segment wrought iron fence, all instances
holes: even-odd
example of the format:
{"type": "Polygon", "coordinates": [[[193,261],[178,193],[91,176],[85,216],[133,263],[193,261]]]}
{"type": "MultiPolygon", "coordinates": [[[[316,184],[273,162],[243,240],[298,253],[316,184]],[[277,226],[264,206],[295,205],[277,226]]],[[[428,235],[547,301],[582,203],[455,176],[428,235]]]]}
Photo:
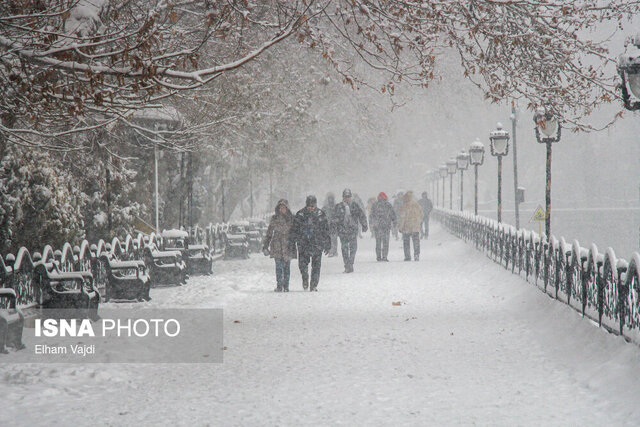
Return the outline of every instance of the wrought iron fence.
{"type": "Polygon", "coordinates": [[[613,249],[609,248],[602,254],[593,243],[587,250],[576,239],[570,244],[560,237],[540,235],[535,232],[500,223],[494,220],[464,212],[457,212],[435,208],[432,216],[453,234],[466,241],[472,241],[476,248],[511,272],[522,276],[550,296],[565,303],[607,330],[638,342],[640,330],[640,254],[634,251],[629,262],[617,257],[613,249]]]}

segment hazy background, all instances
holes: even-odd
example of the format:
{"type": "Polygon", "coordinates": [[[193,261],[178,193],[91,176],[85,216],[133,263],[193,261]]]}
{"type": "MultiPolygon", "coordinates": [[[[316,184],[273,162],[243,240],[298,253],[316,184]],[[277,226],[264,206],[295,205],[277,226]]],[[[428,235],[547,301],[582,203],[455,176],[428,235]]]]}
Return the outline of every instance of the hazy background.
{"type": "MultiPolygon", "coordinates": [[[[379,119],[389,131],[374,150],[350,159],[351,167],[330,169],[328,176],[317,176],[303,193],[316,193],[321,201],[328,190],[339,196],[343,188],[348,187],[360,194],[363,201],[383,190],[390,196],[400,190],[412,189],[418,195],[427,189],[426,173],[469,146],[477,137],[486,147],[485,163],[479,169],[479,199],[481,214],[495,218],[497,201],[497,160],[490,155],[488,135],[500,121],[511,134],[511,104],[491,104],[485,101],[480,90],[461,76],[454,55],[449,55],[441,66],[443,78],[438,79],[426,90],[414,90],[404,87],[397,91],[395,102],[403,105],[394,107],[384,96],[372,97],[354,90],[353,97],[365,96],[373,100],[384,113],[379,119]]],[[[639,199],[640,117],[635,113],[625,111],[624,116],[606,130],[588,133],[575,133],[565,130],[559,143],[553,145],[552,180],[552,234],[569,240],[578,239],[584,247],[594,242],[602,249],[611,245],[621,257],[627,257],[638,248],[639,199]]],[[[524,102],[518,102],[517,127],[518,174],[519,186],[526,188],[525,202],[521,207],[521,226],[538,231],[538,224],[529,222],[535,208],[545,203],[545,146],[536,142],[532,112],[527,110],[524,102]]],[[[508,156],[503,159],[503,199],[504,221],[514,225],[513,149],[511,144],[508,156]]],[[[615,103],[595,112],[587,121],[600,126],[610,121],[623,106],[615,103]]],[[[473,169],[465,172],[465,209],[473,211],[473,169]]],[[[454,176],[454,209],[459,209],[459,173],[454,176]]],[[[449,177],[446,183],[446,208],[449,204],[449,177]]],[[[292,195],[294,202],[300,204],[303,198],[292,195]]],[[[617,46],[621,52],[623,47],[620,35],[617,46]]]]}

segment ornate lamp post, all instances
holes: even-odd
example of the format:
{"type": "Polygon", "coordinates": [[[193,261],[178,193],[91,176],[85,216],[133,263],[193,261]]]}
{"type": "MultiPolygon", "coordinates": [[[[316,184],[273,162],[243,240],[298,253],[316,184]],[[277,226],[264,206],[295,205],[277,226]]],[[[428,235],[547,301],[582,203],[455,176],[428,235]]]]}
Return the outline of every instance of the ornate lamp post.
{"type": "Polygon", "coordinates": [[[504,130],[501,123],[497,123],[497,130],[490,132],[491,150],[491,154],[497,158],[498,162],[498,201],[497,214],[498,222],[502,222],[502,157],[508,155],[509,143],[509,135],[508,131],[504,130]]]}
{"type": "Polygon", "coordinates": [[[629,40],[636,48],[635,54],[621,54],[618,59],[617,69],[622,81],[621,88],[623,103],[626,110],[635,111],[640,109],[640,32],[629,40]],[[631,102],[629,91],[633,94],[636,99],[631,102]]]}
{"type": "Polygon", "coordinates": [[[431,194],[436,196],[435,198],[435,202],[437,205],[439,198],[439,189],[437,181],[439,178],[439,173],[437,169],[433,169],[435,170],[431,170],[429,174],[430,178],[431,185],[430,190],[431,194]]]}
{"type": "Polygon", "coordinates": [[[452,202],[453,180],[453,175],[456,173],[457,169],[457,163],[456,159],[452,157],[446,163],[447,173],[449,174],[450,180],[450,200],[449,209],[452,210],[453,206],[452,202]]]}
{"type": "Polygon", "coordinates": [[[442,206],[444,209],[445,205],[445,179],[447,176],[448,172],[446,164],[443,164],[439,166],[439,175],[441,179],[442,177],[442,206]]]}
{"type": "Polygon", "coordinates": [[[535,131],[536,137],[538,143],[546,144],[547,157],[546,158],[546,183],[545,200],[546,204],[545,225],[545,233],[548,239],[551,232],[551,223],[550,219],[551,215],[551,172],[552,150],[552,143],[560,142],[561,134],[561,126],[556,116],[549,110],[539,106],[534,117],[534,121],[536,125],[535,131]]]}
{"type": "Polygon", "coordinates": [[[484,145],[477,139],[471,145],[469,151],[470,162],[474,167],[475,178],[474,193],[474,211],[475,215],[478,215],[478,166],[482,165],[484,161],[484,157],[485,151],[484,145]]]}
{"type": "Polygon", "coordinates": [[[463,206],[464,206],[463,202],[464,190],[464,171],[468,169],[469,163],[469,155],[466,151],[462,150],[456,157],[457,164],[457,168],[460,172],[460,211],[463,211],[463,206]]]}
{"type": "MultiPolygon", "coordinates": [[[[624,106],[627,110],[634,111],[640,109],[640,81],[640,51],[636,50],[636,52],[632,54],[625,53],[620,55],[618,59],[617,69],[622,81],[621,89],[624,106]],[[636,99],[631,103],[630,91],[636,99]]],[[[638,49],[640,49],[640,32],[628,40],[638,49]]]]}

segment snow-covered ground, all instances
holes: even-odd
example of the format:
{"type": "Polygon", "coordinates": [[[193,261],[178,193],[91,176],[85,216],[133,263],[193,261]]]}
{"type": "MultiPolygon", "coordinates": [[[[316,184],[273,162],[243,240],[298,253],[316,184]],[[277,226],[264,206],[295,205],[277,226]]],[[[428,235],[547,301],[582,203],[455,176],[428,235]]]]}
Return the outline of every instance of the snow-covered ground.
{"type": "Polygon", "coordinates": [[[435,226],[432,236],[424,245],[421,262],[403,262],[400,242],[392,242],[391,263],[376,263],[371,238],[361,239],[354,274],[345,275],[339,258],[325,258],[318,294],[302,292],[296,263],[292,264],[292,293],[274,293],[273,261],[255,254],[250,261],[219,262],[215,276],[191,279],[187,287],[152,289],[153,307],[224,307],[226,355],[222,364],[142,365],[30,365],[6,364],[0,367],[1,425],[34,424],[89,425],[179,424],[184,425],[468,425],[612,425],[637,424],[640,414],[640,348],[600,330],[568,307],[549,298],[527,282],[488,260],[484,255],[435,226]]]}

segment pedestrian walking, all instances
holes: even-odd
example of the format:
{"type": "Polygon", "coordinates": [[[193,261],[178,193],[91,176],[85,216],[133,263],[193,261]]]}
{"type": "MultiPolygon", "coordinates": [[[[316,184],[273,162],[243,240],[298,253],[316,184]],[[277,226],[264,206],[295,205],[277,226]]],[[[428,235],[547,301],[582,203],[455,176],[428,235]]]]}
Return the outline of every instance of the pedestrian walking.
{"type": "Polygon", "coordinates": [[[363,233],[368,230],[367,220],[363,210],[352,198],[352,194],[350,189],[343,190],[343,201],[336,205],[335,213],[333,222],[337,230],[340,239],[341,249],[345,269],[345,273],[351,273],[354,271],[353,267],[357,250],[357,243],[358,233],[361,228],[363,233]]]}
{"type": "Polygon", "coordinates": [[[328,256],[333,257],[337,256],[338,244],[337,229],[333,226],[333,222],[332,220],[335,214],[335,197],[333,193],[329,192],[326,197],[325,203],[322,209],[326,215],[329,223],[329,228],[331,243],[331,248],[328,256]]]}
{"type": "Polygon", "coordinates": [[[290,266],[291,259],[296,258],[295,246],[291,242],[290,235],[294,221],[294,217],[289,208],[288,201],[284,199],[280,199],[275,208],[275,213],[271,218],[268,228],[262,243],[264,256],[269,256],[275,260],[277,286],[275,292],[289,292],[290,266]]]}
{"type": "MultiPolygon", "coordinates": [[[[392,203],[396,216],[397,217],[401,216],[400,215],[400,210],[403,202],[403,198],[404,192],[400,190],[399,190],[394,197],[392,203]]],[[[397,226],[393,228],[393,232],[395,240],[399,239],[397,226]]]]}
{"type": "Polygon", "coordinates": [[[322,253],[328,254],[331,248],[331,242],[329,232],[329,225],[325,214],[321,209],[317,208],[317,200],[315,196],[311,195],[306,198],[305,207],[296,213],[291,233],[291,242],[297,246],[298,256],[298,263],[302,278],[303,290],[317,291],[320,276],[322,253]],[[311,277],[309,277],[309,264],[311,264],[311,277]]]}
{"type": "Polygon", "coordinates": [[[403,196],[403,203],[400,209],[400,214],[398,222],[398,227],[403,237],[403,245],[405,258],[404,261],[411,261],[410,241],[413,241],[414,253],[415,262],[419,260],[420,250],[420,230],[423,214],[422,209],[418,203],[413,200],[413,191],[407,191],[403,196]]]}
{"type": "Polygon", "coordinates": [[[369,218],[369,222],[374,234],[376,241],[376,261],[388,261],[389,243],[391,229],[396,227],[397,223],[397,218],[395,212],[391,203],[387,200],[387,196],[384,192],[380,192],[376,200],[372,205],[369,218]]]}
{"type": "Polygon", "coordinates": [[[367,200],[366,211],[366,215],[369,220],[370,230],[371,234],[371,238],[375,238],[375,235],[373,227],[371,225],[370,215],[371,215],[372,208],[376,201],[377,201],[376,197],[371,197],[367,200]]]}
{"type": "Polygon", "coordinates": [[[428,192],[424,191],[421,198],[418,202],[423,210],[423,217],[421,225],[421,237],[427,240],[429,233],[429,224],[430,214],[433,209],[432,201],[428,197],[428,192]]]}

